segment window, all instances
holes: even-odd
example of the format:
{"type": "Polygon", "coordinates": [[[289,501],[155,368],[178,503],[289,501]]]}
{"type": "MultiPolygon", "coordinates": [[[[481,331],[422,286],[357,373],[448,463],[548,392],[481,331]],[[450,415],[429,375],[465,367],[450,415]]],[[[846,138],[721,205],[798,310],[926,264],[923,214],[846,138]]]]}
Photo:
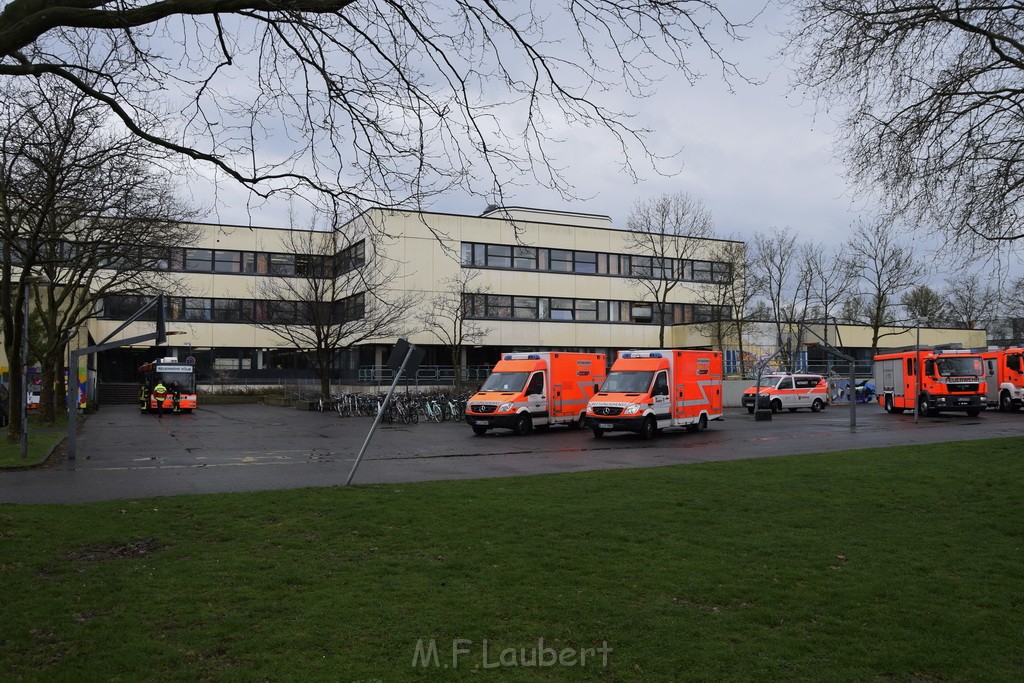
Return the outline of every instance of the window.
{"type": "Polygon", "coordinates": [[[794,389],[793,378],[791,377],[786,377],[781,379],[781,380],[777,386],[777,389],[784,390],[794,389]]]}
{"type": "Polygon", "coordinates": [[[574,302],[572,299],[558,298],[552,298],[550,301],[551,308],[550,315],[550,319],[555,320],[574,320],[574,302]]]}
{"type": "Polygon", "coordinates": [[[189,272],[210,272],[212,269],[212,264],[213,254],[211,250],[205,249],[187,249],[185,257],[185,270],[189,272]]]}
{"type": "Polygon", "coordinates": [[[528,395],[544,394],[544,374],[539,372],[532,376],[525,392],[528,395]]]}
{"type": "Polygon", "coordinates": [[[630,256],[629,259],[629,275],[636,277],[650,278],[652,275],[652,261],[651,257],[643,256],[630,256]]]}
{"type": "Polygon", "coordinates": [[[240,252],[232,251],[216,250],[214,257],[214,272],[241,273],[241,258],[242,254],[240,252]]]}
{"type": "Polygon", "coordinates": [[[233,299],[217,299],[213,301],[213,320],[219,322],[237,322],[241,319],[240,312],[240,301],[233,299]]]}
{"type": "Polygon", "coordinates": [[[461,243],[460,258],[460,262],[462,266],[473,266],[473,243],[461,243]]]}
{"type": "Polygon", "coordinates": [[[508,296],[497,295],[488,297],[488,304],[487,317],[494,318],[511,318],[512,297],[508,296]]]}
{"type": "Polygon", "coordinates": [[[586,252],[576,252],[575,257],[574,272],[581,273],[597,273],[597,254],[586,252]]]}
{"type": "Polygon", "coordinates": [[[511,247],[498,245],[487,245],[487,266],[491,267],[508,268],[512,267],[511,247]]]}
{"type": "Polygon", "coordinates": [[[593,300],[576,300],[576,319],[582,321],[597,321],[597,301],[593,300]]]}
{"type": "Polygon", "coordinates": [[[256,255],[252,252],[240,252],[241,272],[245,274],[252,274],[256,273],[256,255]]]}
{"type": "Polygon", "coordinates": [[[559,272],[573,272],[573,251],[565,250],[550,249],[550,256],[549,270],[559,272]]]}
{"type": "Polygon", "coordinates": [[[516,269],[529,270],[536,270],[538,261],[537,250],[531,247],[515,247],[513,251],[514,257],[514,266],[516,269]]]}
{"type": "Polygon", "coordinates": [[[270,273],[274,275],[285,276],[291,276],[295,274],[295,257],[290,254],[285,254],[273,253],[269,255],[270,273]]]}
{"type": "Polygon", "coordinates": [[[667,373],[660,371],[656,378],[652,391],[652,396],[666,396],[669,394],[669,390],[667,377],[667,373]]]}
{"type": "Polygon", "coordinates": [[[206,298],[198,298],[188,297],[184,299],[184,319],[188,321],[208,321],[212,318],[211,305],[211,300],[206,298]]]}
{"type": "Polygon", "coordinates": [[[514,297],[513,302],[513,317],[521,319],[537,319],[537,299],[533,297],[514,297]]]}
{"type": "Polygon", "coordinates": [[[630,304],[630,311],[629,318],[631,322],[638,323],[652,323],[652,310],[650,304],[636,303],[630,304]]]}
{"type": "Polygon", "coordinates": [[[693,261],[693,281],[700,282],[712,282],[712,263],[707,261],[693,261]]]}

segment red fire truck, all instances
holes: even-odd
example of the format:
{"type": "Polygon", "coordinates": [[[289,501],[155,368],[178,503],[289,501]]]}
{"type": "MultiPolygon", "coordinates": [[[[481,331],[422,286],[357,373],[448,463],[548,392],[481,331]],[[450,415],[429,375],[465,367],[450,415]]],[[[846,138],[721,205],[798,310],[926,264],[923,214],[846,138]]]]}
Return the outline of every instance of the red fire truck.
{"type": "Polygon", "coordinates": [[[197,406],[196,385],[194,364],[179,362],[177,357],[164,357],[142,365],[139,369],[142,379],[140,394],[140,407],[143,412],[155,411],[157,407],[157,398],[152,391],[159,381],[168,389],[162,404],[165,411],[175,412],[175,403],[177,403],[177,411],[191,413],[197,406]]]}
{"type": "Polygon", "coordinates": [[[1017,412],[1024,403],[1024,346],[1005,349],[991,348],[981,354],[985,363],[987,391],[987,401],[989,406],[996,407],[1005,412],[1017,412]]]}
{"type": "Polygon", "coordinates": [[[920,407],[921,414],[935,415],[944,411],[964,411],[971,416],[977,416],[986,406],[986,387],[983,361],[980,353],[961,349],[938,349],[922,347],[915,350],[907,350],[877,355],[874,359],[874,379],[879,403],[889,413],[900,413],[920,407]]]}

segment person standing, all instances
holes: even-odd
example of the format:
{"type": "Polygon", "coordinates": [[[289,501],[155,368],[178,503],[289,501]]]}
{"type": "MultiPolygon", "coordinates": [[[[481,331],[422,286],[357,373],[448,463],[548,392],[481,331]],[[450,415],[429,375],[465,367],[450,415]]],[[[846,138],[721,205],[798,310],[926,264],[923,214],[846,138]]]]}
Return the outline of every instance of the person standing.
{"type": "Polygon", "coordinates": [[[180,413],[180,404],[181,392],[179,383],[176,381],[171,384],[172,413],[180,413]]]}
{"type": "Polygon", "coordinates": [[[162,418],[163,412],[163,403],[167,395],[167,389],[162,381],[158,381],[153,390],[154,396],[156,400],[157,414],[159,418],[162,418]]]}

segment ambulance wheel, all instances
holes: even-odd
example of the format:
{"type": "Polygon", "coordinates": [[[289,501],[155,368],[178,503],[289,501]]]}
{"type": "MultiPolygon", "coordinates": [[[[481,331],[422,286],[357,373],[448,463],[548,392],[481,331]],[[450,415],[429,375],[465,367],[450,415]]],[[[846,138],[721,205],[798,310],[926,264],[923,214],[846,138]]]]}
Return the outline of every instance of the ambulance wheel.
{"type": "Polygon", "coordinates": [[[708,427],[708,420],[707,415],[702,414],[699,419],[697,427],[699,431],[705,431],[708,427]]]}
{"type": "Polygon", "coordinates": [[[570,423],[570,429],[577,430],[581,430],[585,429],[585,413],[579,415],[578,419],[570,423]]]}
{"type": "Polygon", "coordinates": [[[475,435],[482,436],[486,434],[489,428],[483,426],[473,425],[472,429],[475,435]]]}
{"type": "Polygon", "coordinates": [[[816,413],[821,411],[824,407],[824,403],[819,399],[815,399],[812,403],[811,408],[812,412],[816,413]]]}
{"type": "Polygon", "coordinates": [[[639,433],[640,437],[644,440],[650,440],[654,437],[656,430],[656,423],[652,417],[648,416],[642,421],[639,433]]]}
{"type": "Polygon", "coordinates": [[[779,413],[782,409],[782,404],[780,399],[774,399],[771,403],[771,409],[773,413],[779,413]]]}
{"type": "Polygon", "coordinates": [[[513,431],[516,435],[523,436],[529,434],[532,430],[532,421],[528,414],[524,413],[519,413],[516,418],[513,427],[513,431]]]}
{"type": "Polygon", "coordinates": [[[981,412],[981,408],[971,408],[966,410],[966,414],[971,417],[975,417],[979,416],[981,412]]]}
{"type": "Polygon", "coordinates": [[[606,431],[596,427],[591,429],[595,438],[602,438],[605,432],[606,431]]]}

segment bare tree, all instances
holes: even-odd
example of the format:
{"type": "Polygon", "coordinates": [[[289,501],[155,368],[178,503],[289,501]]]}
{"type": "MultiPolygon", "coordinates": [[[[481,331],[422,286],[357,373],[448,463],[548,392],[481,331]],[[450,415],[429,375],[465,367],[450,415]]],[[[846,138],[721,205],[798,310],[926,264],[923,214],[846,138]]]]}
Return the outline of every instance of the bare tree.
{"type": "Polygon", "coordinates": [[[908,318],[925,326],[940,326],[946,323],[945,313],[946,309],[942,296],[929,286],[922,284],[912,288],[901,297],[900,302],[906,311],[908,318]]]}
{"type": "Polygon", "coordinates": [[[1024,237],[1024,166],[1020,162],[1024,133],[1020,124],[1024,97],[1024,9],[1016,4],[959,1],[913,2],[906,0],[861,2],[829,0],[796,0],[789,52],[796,58],[798,84],[828,101],[849,109],[844,121],[846,155],[853,179],[874,196],[886,198],[894,214],[931,232],[937,225],[947,240],[960,246],[955,258],[962,259],[965,250],[977,249],[998,255],[1007,242],[1024,237]]]}
{"type": "Polygon", "coordinates": [[[630,3],[570,0],[538,6],[475,0],[365,0],[294,1],[285,4],[256,0],[142,0],[126,3],[8,1],[0,14],[0,75],[24,77],[53,73],[107,106],[139,137],[212,168],[264,197],[274,193],[324,197],[336,203],[402,207],[457,186],[498,199],[522,178],[569,193],[551,149],[565,126],[597,126],[622,150],[624,172],[634,174],[631,157],[659,158],[646,144],[647,132],[597,98],[615,86],[640,99],[656,91],[665,76],[694,82],[700,75],[688,59],[695,46],[711,59],[727,84],[743,77],[721,51],[718,40],[734,41],[743,27],[706,0],[630,3]]]}
{"type": "Polygon", "coordinates": [[[965,329],[987,328],[998,316],[1000,304],[1000,289],[985,281],[976,274],[958,276],[947,281],[942,297],[948,323],[953,326],[965,329]]]}
{"type": "MultiPolygon", "coordinates": [[[[19,370],[25,293],[30,296],[36,328],[31,344],[42,364],[41,414],[49,422],[63,406],[63,371],[66,345],[73,330],[93,316],[99,303],[112,293],[152,292],[171,288],[174,279],[166,270],[170,246],[188,242],[195,231],[180,219],[190,218],[189,208],[176,196],[170,175],[160,165],[167,153],[150,148],[111,124],[106,108],[55,78],[42,78],[22,83],[7,82],[0,114],[0,240],[5,257],[0,272],[0,308],[9,367],[19,370]],[[49,284],[29,284],[32,277],[49,284]]],[[[12,394],[20,397],[20,373],[12,372],[12,394]]],[[[9,438],[16,436],[21,412],[12,420],[9,438]]]]}
{"type": "Polygon", "coordinates": [[[722,240],[716,244],[709,256],[713,261],[728,264],[728,277],[719,286],[701,289],[697,299],[709,309],[710,319],[697,325],[697,329],[714,341],[716,348],[724,351],[734,340],[739,354],[739,370],[741,377],[746,375],[744,336],[749,320],[750,307],[753,296],[753,283],[749,275],[750,267],[747,248],[743,242],[722,240]]]}
{"type": "Polygon", "coordinates": [[[287,249],[295,255],[294,273],[260,279],[254,291],[256,299],[254,324],[272,332],[293,347],[308,351],[314,372],[320,381],[321,396],[329,400],[332,367],[341,352],[368,341],[390,338],[406,333],[406,317],[412,304],[412,296],[390,292],[386,286],[398,271],[398,264],[389,261],[372,247],[370,232],[348,232],[336,220],[329,230],[292,230],[286,239],[287,249]]]}
{"type": "Polygon", "coordinates": [[[631,232],[626,237],[626,249],[631,253],[628,279],[644,296],[655,303],[652,312],[659,324],[659,346],[664,347],[665,327],[673,322],[670,318],[668,300],[674,291],[682,287],[694,287],[694,283],[713,283],[725,279],[727,273],[714,271],[713,265],[700,272],[695,272],[694,259],[704,247],[706,240],[714,236],[714,225],[710,211],[698,200],[685,193],[679,192],[636,202],[630,212],[626,223],[631,232]]]}
{"type": "Polygon", "coordinates": [[[881,331],[882,327],[898,324],[899,320],[896,314],[902,294],[917,283],[924,273],[923,267],[916,259],[913,250],[894,237],[895,227],[886,221],[874,221],[869,223],[861,222],[855,225],[852,237],[845,243],[843,250],[848,259],[848,268],[858,276],[859,288],[850,299],[858,303],[849,307],[850,321],[868,325],[872,331],[871,355],[877,354],[879,339],[887,335],[881,331]]]}
{"type": "Polygon", "coordinates": [[[765,299],[771,320],[775,327],[776,345],[779,350],[785,351],[781,359],[793,370],[797,369],[798,355],[804,343],[807,321],[813,317],[812,303],[815,299],[818,285],[816,278],[820,264],[816,259],[816,249],[814,245],[798,243],[796,235],[780,228],[774,228],[767,233],[756,232],[753,239],[753,253],[751,259],[751,271],[754,292],[765,299]]]}
{"type": "Polygon", "coordinates": [[[475,282],[481,274],[479,270],[462,268],[456,275],[442,279],[440,283],[441,289],[429,302],[429,308],[423,309],[417,318],[425,330],[431,334],[449,350],[454,376],[455,390],[462,390],[462,351],[468,345],[475,344],[483,340],[491,329],[483,326],[479,322],[470,318],[472,311],[471,296],[490,292],[489,287],[481,287],[475,282]]]}

